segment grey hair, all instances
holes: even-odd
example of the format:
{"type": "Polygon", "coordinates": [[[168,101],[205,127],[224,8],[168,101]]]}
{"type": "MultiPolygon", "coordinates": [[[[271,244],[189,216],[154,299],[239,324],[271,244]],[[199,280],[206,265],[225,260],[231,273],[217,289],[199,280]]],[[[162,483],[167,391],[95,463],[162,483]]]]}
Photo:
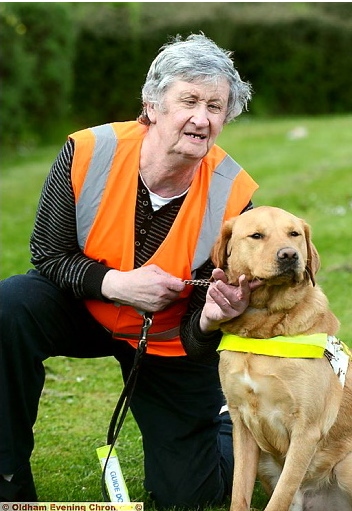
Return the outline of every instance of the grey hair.
{"type": "Polygon", "coordinates": [[[206,82],[215,83],[220,79],[224,78],[228,81],[230,88],[227,112],[225,122],[229,122],[242,113],[243,109],[247,109],[247,104],[252,95],[251,85],[247,82],[242,81],[239,74],[235,68],[232,58],[233,52],[221,48],[213,41],[202,34],[192,34],[184,40],[178,35],[161,47],[159,53],[152,63],[147,74],[145,82],[142,88],[142,94],[143,110],[138,119],[142,124],[150,125],[145,106],[150,103],[161,108],[164,95],[170,86],[177,80],[183,80],[189,82],[206,82]]]}

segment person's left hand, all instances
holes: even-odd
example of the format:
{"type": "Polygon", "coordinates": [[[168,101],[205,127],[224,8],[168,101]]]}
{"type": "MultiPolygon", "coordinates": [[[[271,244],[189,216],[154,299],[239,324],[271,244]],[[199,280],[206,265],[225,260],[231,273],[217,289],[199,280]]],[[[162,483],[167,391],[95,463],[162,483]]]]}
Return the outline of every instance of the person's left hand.
{"type": "Polygon", "coordinates": [[[206,301],[201,314],[200,321],[200,328],[202,332],[207,333],[218,329],[222,322],[232,319],[242,314],[248,306],[251,291],[263,284],[259,281],[248,281],[244,274],[240,276],[238,286],[228,284],[226,276],[223,270],[217,268],[213,270],[212,275],[214,282],[212,282],[207,292],[206,301]]]}

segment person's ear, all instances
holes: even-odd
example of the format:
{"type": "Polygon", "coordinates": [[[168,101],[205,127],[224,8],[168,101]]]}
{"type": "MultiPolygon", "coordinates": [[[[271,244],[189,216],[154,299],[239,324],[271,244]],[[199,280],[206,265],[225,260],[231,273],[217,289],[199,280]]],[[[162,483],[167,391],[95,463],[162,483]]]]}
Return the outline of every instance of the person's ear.
{"type": "Polygon", "coordinates": [[[156,109],[155,105],[151,103],[147,103],[145,106],[145,109],[147,113],[149,119],[152,125],[156,123],[156,109]]]}

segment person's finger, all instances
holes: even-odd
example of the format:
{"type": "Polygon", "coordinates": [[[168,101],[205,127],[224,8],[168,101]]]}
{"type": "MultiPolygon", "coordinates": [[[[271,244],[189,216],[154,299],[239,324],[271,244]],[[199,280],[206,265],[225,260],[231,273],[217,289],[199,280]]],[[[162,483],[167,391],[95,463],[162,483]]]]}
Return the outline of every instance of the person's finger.
{"type": "Polygon", "coordinates": [[[228,280],[225,273],[222,269],[218,268],[215,268],[212,272],[212,280],[216,282],[217,281],[219,280],[223,282],[227,283],[228,280]]]}

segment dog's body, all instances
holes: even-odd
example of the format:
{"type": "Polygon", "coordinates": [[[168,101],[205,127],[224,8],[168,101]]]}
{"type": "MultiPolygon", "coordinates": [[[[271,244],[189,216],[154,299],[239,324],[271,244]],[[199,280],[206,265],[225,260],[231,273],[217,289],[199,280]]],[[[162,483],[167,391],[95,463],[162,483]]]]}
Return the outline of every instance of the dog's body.
{"type": "MultiPolygon", "coordinates": [[[[231,505],[231,511],[249,511],[257,471],[264,487],[271,497],[265,511],[352,511],[352,370],[349,364],[343,387],[327,358],[287,358],[224,350],[220,352],[219,367],[221,382],[234,426],[235,471],[231,505]]],[[[213,257],[216,266],[224,268],[230,283],[236,284],[240,275],[245,274],[249,280],[262,279],[262,286],[252,291],[249,308],[241,316],[222,325],[222,331],[246,338],[268,339],[278,336],[293,336],[304,334],[325,333],[332,336],[338,331],[339,323],[328,307],[328,302],[320,287],[315,285],[314,276],[319,267],[319,257],[310,239],[310,228],[304,221],[279,208],[258,207],[227,222],[214,248],[213,257]]]]}

